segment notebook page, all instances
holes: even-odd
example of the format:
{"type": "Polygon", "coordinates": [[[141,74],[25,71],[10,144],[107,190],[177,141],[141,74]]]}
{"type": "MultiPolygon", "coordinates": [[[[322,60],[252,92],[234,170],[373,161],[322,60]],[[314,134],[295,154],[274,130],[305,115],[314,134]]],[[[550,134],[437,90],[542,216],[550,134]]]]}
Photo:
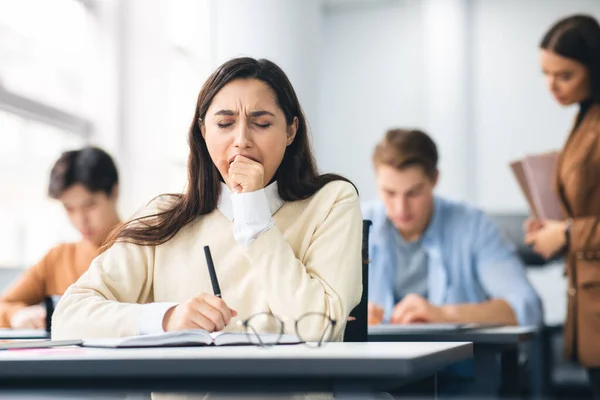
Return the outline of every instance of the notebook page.
{"type": "Polygon", "coordinates": [[[134,347],[149,347],[172,346],[199,345],[208,345],[212,343],[212,339],[208,332],[201,330],[187,330],[183,331],[171,332],[146,335],[113,338],[83,339],[83,346],[88,347],[106,347],[111,348],[134,347]]]}
{"type": "MultiPolygon", "coordinates": [[[[257,340],[252,341],[246,333],[232,332],[216,332],[209,334],[213,340],[214,344],[219,346],[224,345],[240,345],[244,344],[253,345],[260,344],[257,340]]],[[[259,335],[263,343],[268,344],[277,342],[279,344],[296,344],[301,343],[300,339],[295,335],[283,335],[277,340],[279,334],[263,333],[259,335]]]]}

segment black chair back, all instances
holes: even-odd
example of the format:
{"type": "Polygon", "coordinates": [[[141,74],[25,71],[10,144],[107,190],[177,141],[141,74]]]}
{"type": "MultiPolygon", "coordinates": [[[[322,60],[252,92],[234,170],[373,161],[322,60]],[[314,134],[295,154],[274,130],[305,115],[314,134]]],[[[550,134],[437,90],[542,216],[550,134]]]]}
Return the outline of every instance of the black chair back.
{"type": "Polygon", "coordinates": [[[51,334],[51,327],[52,317],[54,310],[55,307],[53,298],[51,296],[47,296],[44,300],[44,304],[46,311],[46,316],[45,320],[46,326],[46,331],[51,334]]]}
{"type": "Polygon", "coordinates": [[[362,241],[362,286],[363,284],[362,296],[359,304],[351,311],[350,315],[353,319],[348,321],[344,333],[344,342],[367,342],[368,336],[368,276],[369,254],[369,233],[372,222],[369,220],[363,220],[362,241]]]}

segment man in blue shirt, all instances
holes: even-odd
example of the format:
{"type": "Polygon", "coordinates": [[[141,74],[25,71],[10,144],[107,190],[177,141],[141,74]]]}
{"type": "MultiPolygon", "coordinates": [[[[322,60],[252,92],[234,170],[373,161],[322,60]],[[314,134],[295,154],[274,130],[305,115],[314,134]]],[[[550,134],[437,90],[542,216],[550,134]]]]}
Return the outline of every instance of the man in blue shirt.
{"type": "Polygon", "coordinates": [[[369,323],[498,323],[508,325],[542,325],[542,308],[540,300],[526,277],[524,267],[517,256],[514,247],[504,240],[497,227],[485,213],[470,206],[434,196],[433,191],[440,175],[437,168],[438,156],[436,145],[430,137],[421,131],[396,129],[388,132],[376,148],[373,157],[381,200],[363,206],[363,217],[373,222],[370,237],[369,296],[369,323]]]}

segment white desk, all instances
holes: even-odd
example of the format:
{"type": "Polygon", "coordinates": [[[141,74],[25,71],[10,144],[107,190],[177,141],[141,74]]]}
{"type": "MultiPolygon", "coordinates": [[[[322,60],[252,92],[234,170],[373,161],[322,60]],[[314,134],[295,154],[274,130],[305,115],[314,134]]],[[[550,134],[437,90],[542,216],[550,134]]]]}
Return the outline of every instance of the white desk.
{"type": "Polygon", "coordinates": [[[0,352],[0,386],[6,390],[38,388],[74,388],[128,390],[141,389],[145,391],[174,389],[179,390],[207,391],[273,389],[277,391],[343,391],[345,386],[350,391],[386,390],[385,385],[398,385],[435,374],[441,368],[473,357],[472,343],[439,343],[330,343],[321,348],[313,349],[302,345],[280,346],[270,348],[248,347],[202,347],[134,349],[61,348],[51,349],[8,351],[0,352]]]}
{"type": "MultiPolygon", "coordinates": [[[[539,331],[537,327],[529,326],[512,326],[478,329],[469,329],[465,330],[416,332],[398,325],[385,324],[387,325],[370,326],[368,333],[370,342],[404,342],[408,341],[419,342],[434,342],[438,341],[449,342],[456,341],[473,343],[474,347],[476,390],[483,394],[490,395],[495,394],[493,387],[500,387],[503,392],[513,395],[519,391],[520,381],[518,365],[519,344],[531,341],[534,345],[534,360],[539,359],[540,346],[534,340],[539,331]],[[501,360],[499,373],[497,359],[499,354],[501,360]],[[497,375],[501,381],[494,379],[497,375]]],[[[534,393],[542,392],[544,384],[543,379],[538,370],[539,366],[535,364],[532,379],[534,393]]]]}
{"type": "Polygon", "coordinates": [[[530,326],[508,326],[491,328],[475,329],[471,329],[416,331],[407,326],[388,324],[369,326],[368,333],[370,341],[446,341],[450,342],[454,341],[471,342],[478,344],[515,345],[533,339],[538,332],[538,328],[530,326]]]}

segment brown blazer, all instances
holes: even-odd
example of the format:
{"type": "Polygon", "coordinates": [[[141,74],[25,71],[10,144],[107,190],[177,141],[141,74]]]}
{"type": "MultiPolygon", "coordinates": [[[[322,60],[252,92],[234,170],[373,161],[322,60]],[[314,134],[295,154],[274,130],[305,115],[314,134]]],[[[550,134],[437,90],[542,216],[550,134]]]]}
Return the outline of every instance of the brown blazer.
{"type": "Polygon", "coordinates": [[[585,367],[600,367],[600,229],[599,225],[600,217],[600,104],[592,104],[578,127],[572,130],[558,160],[557,171],[557,189],[561,199],[565,215],[573,219],[570,236],[569,248],[565,259],[568,282],[568,308],[564,334],[565,352],[566,358],[578,360],[585,367]]]}

